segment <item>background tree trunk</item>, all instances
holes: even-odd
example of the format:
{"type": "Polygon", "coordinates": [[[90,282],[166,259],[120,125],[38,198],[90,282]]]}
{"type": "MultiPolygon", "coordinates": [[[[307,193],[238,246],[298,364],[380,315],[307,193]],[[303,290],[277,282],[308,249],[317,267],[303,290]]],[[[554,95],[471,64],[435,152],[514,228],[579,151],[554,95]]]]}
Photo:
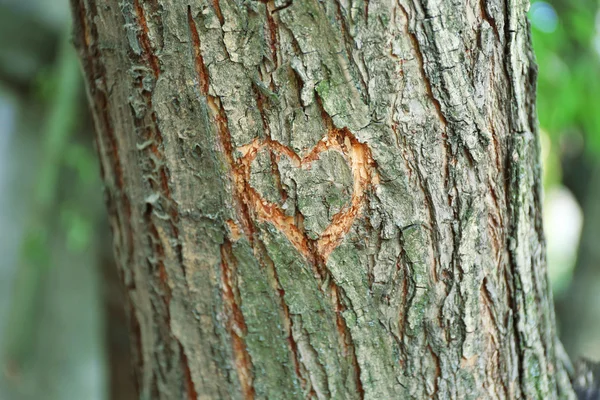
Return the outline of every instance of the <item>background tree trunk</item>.
{"type": "Polygon", "coordinates": [[[411,398],[551,398],[571,396],[571,390],[556,355],[553,306],[547,282],[540,207],[541,193],[535,108],[535,69],[530,48],[525,2],[515,0],[470,2],[402,1],[282,1],[202,0],[186,3],[170,0],[72,0],[76,33],[97,125],[99,150],[118,259],[128,291],[135,363],[141,398],[374,399],[411,398]]]}
{"type": "Polygon", "coordinates": [[[598,268],[600,261],[600,252],[596,240],[600,234],[600,205],[597,200],[600,196],[600,163],[587,160],[583,153],[563,156],[563,168],[564,180],[582,208],[584,217],[582,230],[573,277],[568,290],[557,302],[556,307],[558,313],[560,325],[560,335],[565,348],[573,358],[582,357],[597,359],[600,355],[600,339],[597,334],[600,329],[600,306],[598,288],[600,288],[600,272],[598,268]]]}

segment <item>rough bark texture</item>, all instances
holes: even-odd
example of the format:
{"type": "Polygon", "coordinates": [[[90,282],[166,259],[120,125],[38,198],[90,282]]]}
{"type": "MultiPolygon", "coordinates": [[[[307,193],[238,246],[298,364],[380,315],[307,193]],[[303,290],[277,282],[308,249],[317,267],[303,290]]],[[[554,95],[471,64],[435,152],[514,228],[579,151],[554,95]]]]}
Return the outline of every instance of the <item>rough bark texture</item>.
{"type": "Polygon", "coordinates": [[[315,0],[269,1],[215,0],[180,1],[170,0],[72,0],[77,38],[96,119],[99,149],[118,258],[128,290],[140,394],[143,399],[241,399],[552,398],[572,396],[556,354],[553,307],[546,278],[535,106],[535,67],[530,49],[525,2],[516,0],[448,1],[315,0]]]}

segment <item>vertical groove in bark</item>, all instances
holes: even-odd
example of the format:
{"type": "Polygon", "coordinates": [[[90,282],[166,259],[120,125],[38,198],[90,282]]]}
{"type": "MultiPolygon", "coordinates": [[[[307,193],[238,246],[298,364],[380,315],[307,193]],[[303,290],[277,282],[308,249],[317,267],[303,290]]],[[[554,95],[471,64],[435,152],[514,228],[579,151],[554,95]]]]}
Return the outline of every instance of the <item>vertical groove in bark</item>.
{"type": "Polygon", "coordinates": [[[241,384],[243,397],[247,399],[254,399],[255,395],[255,391],[252,385],[252,363],[251,358],[247,351],[245,342],[243,338],[247,333],[247,329],[243,315],[238,304],[240,295],[233,292],[237,286],[234,282],[236,271],[234,267],[235,259],[232,253],[231,243],[225,241],[221,248],[222,259],[221,264],[222,268],[223,290],[224,303],[226,307],[227,320],[226,324],[232,339],[233,352],[235,357],[234,364],[236,368],[239,380],[241,384]]]}
{"type": "Polygon", "coordinates": [[[517,0],[486,0],[456,4],[430,1],[270,1],[202,0],[183,4],[172,0],[110,0],[97,7],[95,0],[72,0],[77,38],[96,121],[99,150],[118,256],[129,294],[136,337],[140,394],[152,398],[311,398],[322,399],[453,398],[549,398],[570,395],[554,352],[554,318],[546,277],[540,214],[540,182],[534,102],[534,74],[525,15],[527,5],[517,0]]]}

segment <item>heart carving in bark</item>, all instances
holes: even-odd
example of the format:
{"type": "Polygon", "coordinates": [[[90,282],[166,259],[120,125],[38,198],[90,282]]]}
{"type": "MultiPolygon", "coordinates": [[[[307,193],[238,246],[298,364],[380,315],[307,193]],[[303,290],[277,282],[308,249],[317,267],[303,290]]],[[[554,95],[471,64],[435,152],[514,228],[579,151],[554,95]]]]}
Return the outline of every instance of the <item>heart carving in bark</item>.
{"type": "Polygon", "coordinates": [[[316,258],[320,261],[325,261],[334,249],[339,245],[361,211],[368,187],[373,184],[376,178],[373,161],[369,147],[365,144],[359,142],[348,129],[329,129],[328,135],[310,150],[305,156],[301,157],[290,148],[272,139],[256,140],[249,144],[236,149],[241,153],[241,157],[232,162],[233,176],[238,198],[247,212],[251,212],[257,219],[271,223],[286,236],[291,243],[308,259],[316,258]],[[319,159],[321,153],[330,150],[335,150],[341,153],[351,169],[353,180],[351,200],[343,209],[333,216],[330,223],[319,236],[317,240],[311,240],[305,231],[297,226],[293,216],[286,215],[283,209],[278,204],[268,201],[250,184],[251,166],[258,153],[264,149],[271,151],[276,157],[287,156],[297,168],[310,169],[313,162],[319,159]]]}

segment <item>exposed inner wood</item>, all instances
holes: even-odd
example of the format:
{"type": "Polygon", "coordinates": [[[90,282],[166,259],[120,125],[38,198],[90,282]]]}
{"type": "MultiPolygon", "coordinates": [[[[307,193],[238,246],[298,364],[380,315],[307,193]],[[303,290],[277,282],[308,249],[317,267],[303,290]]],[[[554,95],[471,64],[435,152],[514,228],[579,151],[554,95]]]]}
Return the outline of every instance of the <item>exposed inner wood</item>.
{"type": "Polygon", "coordinates": [[[242,156],[239,160],[233,161],[232,169],[238,193],[259,219],[269,222],[278,228],[303,255],[310,259],[313,255],[306,234],[297,225],[293,216],[288,216],[278,205],[264,200],[256,190],[250,186],[251,164],[260,150],[268,149],[280,157],[284,156],[290,158],[297,168],[310,169],[311,163],[318,159],[320,153],[331,150],[339,151],[351,166],[353,175],[353,192],[350,205],[343,210],[334,215],[331,223],[316,242],[317,255],[321,260],[326,261],[331,252],[338,246],[360,212],[368,189],[375,182],[377,176],[368,146],[359,142],[347,128],[341,129],[333,128],[309,153],[302,157],[298,156],[292,149],[278,142],[268,139],[255,141],[238,149],[242,156]]]}

